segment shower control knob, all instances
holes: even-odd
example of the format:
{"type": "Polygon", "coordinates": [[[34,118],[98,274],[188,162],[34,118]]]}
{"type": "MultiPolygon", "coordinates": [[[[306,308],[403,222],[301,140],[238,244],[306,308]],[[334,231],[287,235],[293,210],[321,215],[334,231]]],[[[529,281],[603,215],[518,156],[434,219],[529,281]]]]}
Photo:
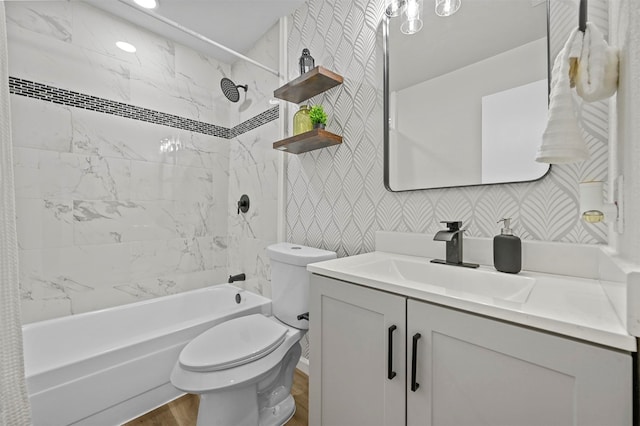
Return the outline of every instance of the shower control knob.
{"type": "Polygon", "coordinates": [[[237,214],[240,214],[240,212],[245,213],[249,210],[250,205],[250,201],[248,196],[245,194],[243,194],[240,199],[237,203],[238,209],[237,214]]]}

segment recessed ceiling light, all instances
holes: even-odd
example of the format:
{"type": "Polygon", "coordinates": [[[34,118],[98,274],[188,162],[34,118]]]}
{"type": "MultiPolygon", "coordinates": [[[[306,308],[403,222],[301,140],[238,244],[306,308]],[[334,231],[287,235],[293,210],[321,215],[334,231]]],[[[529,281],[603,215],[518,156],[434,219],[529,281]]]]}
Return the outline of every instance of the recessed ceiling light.
{"type": "Polygon", "coordinates": [[[136,48],[136,47],[129,43],[121,41],[117,41],[119,42],[116,42],[116,46],[122,50],[129,53],[135,53],[137,49],[136,48]]]}
{"type": "Polygon", "coordinates": [[[144,8],[149,9],[153,9],[157,8],[158,4],[157,0],[134,0],[135,3],[144,8]]]}

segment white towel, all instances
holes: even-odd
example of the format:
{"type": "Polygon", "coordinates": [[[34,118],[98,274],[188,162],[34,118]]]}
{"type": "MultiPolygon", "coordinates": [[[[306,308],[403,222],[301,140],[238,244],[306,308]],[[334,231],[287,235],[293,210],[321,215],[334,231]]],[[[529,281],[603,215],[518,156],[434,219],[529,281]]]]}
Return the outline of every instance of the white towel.
{"type": "Polygon", "coordinates": [[[608,98],[616,92],[618,83],[618,51],[615,47],[610,47],[604,39],[603,35],[593,23],[587,22],[582,44],[578,58],[578,62],[576,78],[575,82],[578,95],[588,102],[592,102],[608,98]]]}
{"type": "Polygon", "coordinates": [[[582,161],[589,157],[589,153],[577,123],[574,109],[569,77],[570,57],[580,51],[582,39],[582,33],[576,28],[571,34],[565,45],[555,59],[551,77],[552,81],[547,126],[542,137],[542,143],[536,155],[535,161],[545,163],[566,163],[582,161]]]}

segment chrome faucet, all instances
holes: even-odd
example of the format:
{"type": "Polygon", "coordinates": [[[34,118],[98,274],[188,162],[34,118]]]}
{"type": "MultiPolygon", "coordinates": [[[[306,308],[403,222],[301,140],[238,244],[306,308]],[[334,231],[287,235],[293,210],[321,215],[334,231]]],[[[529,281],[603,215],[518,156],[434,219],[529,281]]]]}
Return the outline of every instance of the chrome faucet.
{"type": "Polygon", "coordinates": [[[435,234],[434,239],[436,241],[446,241],[446,253],[445,260],[437,259],[430,260],[432,263],[445,264],[449,265],[476,268],[480,265],[476,264],[463,262],[463,235],[466,229],[461,229],[462,221],[442,221],[439,223],[445,223],[448,229],[439,231],[435,234]]]}

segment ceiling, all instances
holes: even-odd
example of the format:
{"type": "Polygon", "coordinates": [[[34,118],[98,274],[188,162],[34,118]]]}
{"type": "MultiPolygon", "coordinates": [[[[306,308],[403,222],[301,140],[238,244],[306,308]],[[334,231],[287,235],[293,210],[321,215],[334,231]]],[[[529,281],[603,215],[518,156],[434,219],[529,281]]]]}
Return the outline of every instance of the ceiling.
{"type": "MultiPolygon", "coordinates": [[[[303,4],[306,0],[159,0],[159,7],[154,12],[233,50],[244,54],[277,22],[280,17],[288,15],[303,4]]],[[[134,4],[132,0],[84,0],[86,2],[120,17],[132,23],[211,56],[225,63],[232,63],[238,60],[235,56],[157,20],[140,11],[137,5],[132,7],[124,3],[134,4]]]]}

